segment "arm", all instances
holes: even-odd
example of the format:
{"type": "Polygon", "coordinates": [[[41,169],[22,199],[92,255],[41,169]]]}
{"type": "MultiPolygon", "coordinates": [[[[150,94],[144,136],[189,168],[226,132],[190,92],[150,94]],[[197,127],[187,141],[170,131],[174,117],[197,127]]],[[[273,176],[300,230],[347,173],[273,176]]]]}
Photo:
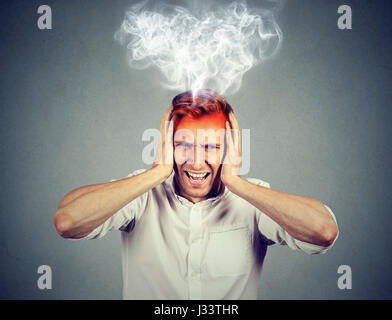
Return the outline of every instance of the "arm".
{"type": "Polygon", "coordinates": [[[332,244],[337,235],[337,227],[335,222],[331,215],[323,204],[323,203],[316,199],[287,193],[256,185],[240,177],[228,185],[229,190],[246,200],[267,215],[291,235],[294,239],[321,246],[326,247],[332,244]]]}
{"type": "Polygon", "coordinates": [[[234,154],[241,156],[241,149],[238,123],[233,114],[230,114],[230,123],[232,124],[235,134],[233,138],[231,134],[229,123],[227,123],[226,131],[227,155],[221,171],[221,179],[228,189],[250,203],[268,216],[284,229],[294,238],[298,240],[317,245],[326,247],[332,244],[337,235],[338,231],[336,223],[322,202],[313,198],[286,193],[256,185],[240,177],[239,172],[240,163],[232,164],[229,155],[234,154]]]}
{"type": "Polygon", "coordinates": [[[172,140],[173,132],[172,121],[167,128],[166,123],[172,110],[169,107],[161,121],[161,139],[160,144],[162,152],[157,154],[156,160],[152,168],[138,175],[111,182],[86,186],[76,189],[69,193],[62,199],[54,216],[54,222],[56,229],[61,236],[65,238],[81,238],[87,235],[103,223],[130,202],[151,189],[165,181],[172,171],[173,165],[172,140]]]}
{"type": "MultiPolygon", "coordinates": [[[[128,203],[152,188],[161,183],[166,179],[159,170],[159,167],[155,167],[140,174],[135,176],[108,183],[103,184],[89,192],[87,191],[72,201],[58,209],[54,216],[54,223],[57,230],[60,235],[65,238],[80,238],[85,236],[95,229],[128,203]]],[[[76,190],[76,193],[81,192],[76,190]]]]}
{"type": "Polygon", "coordinates": [[[58,209],[65,207],[68,204],[77,198],[82,195],[90,192],[96,190],[105,185],[105,183],[101,184],[95,184],[81,187],[74,190],[65,195],[61,200],[58,206],[58,209]]]}

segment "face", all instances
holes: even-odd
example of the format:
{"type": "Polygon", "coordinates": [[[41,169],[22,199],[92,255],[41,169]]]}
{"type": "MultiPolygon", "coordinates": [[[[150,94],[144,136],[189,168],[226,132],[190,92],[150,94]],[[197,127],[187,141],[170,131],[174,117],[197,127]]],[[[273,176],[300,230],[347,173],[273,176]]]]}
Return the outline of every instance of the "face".
{"type": "Polygon", "coordinates": [[[223,113],[215,113],[196,118],[190,117],[185,117],[180,120],[176,128],[174,140],[175,178],[180,195],[195,203],[204,200],[213,195],[221,188],[220,171],[222,160],[224,154],[225,138],[225,123],[227,119],[223,113]]]}

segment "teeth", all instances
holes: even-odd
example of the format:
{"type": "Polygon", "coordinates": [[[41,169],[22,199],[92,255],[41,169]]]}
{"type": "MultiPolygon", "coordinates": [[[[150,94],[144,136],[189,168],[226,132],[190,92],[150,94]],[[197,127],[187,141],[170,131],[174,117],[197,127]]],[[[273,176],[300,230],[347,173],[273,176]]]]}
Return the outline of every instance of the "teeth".
{"type": "Polygon", "coordinates": [[[208,173],[199,174],[195,174],[188,172],[188,174],[192,177],[197,178],[201,178],[205,177],[208,173]]]}

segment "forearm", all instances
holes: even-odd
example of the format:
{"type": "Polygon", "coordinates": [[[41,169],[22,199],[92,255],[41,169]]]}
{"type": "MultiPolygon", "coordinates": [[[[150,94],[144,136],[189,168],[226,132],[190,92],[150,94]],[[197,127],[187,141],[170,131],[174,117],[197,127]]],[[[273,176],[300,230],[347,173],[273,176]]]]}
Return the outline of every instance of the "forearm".
{"type": "Polygon", "coordinates": [[[256,185],[242,178],[238,177],[235,182],[230,185],[229,189],[253,205],[268,216],[277,223],[293,237],[298,240],[322,246],[328,246],[336,236],[337,231],[337,227],[335,222],[330,214],[323,204],[317,199],[287,193],[256,185]]]}
{"type": "Polygon", "coordinates": [[[62,198],[58,206],[58,210],[59,209],[64,207],[79,197],[90,192],[98,189],[109,183],[108,181],[108,183],[96,184],[84,186],[71,191],[62,198]]]}
{"type": "Polygon", "coordinates": [[[79,238],[88,234],[97,227],[103,223],[115,213],[130,202],[136,198],[162,182],[167,178],[161,174],[159,168],[153,168],[138,175],[111,182],[105,183],[91,189],[75,197],[57,210],[54,218],[56,228],[63,237],[70,238],[79,238]]]}

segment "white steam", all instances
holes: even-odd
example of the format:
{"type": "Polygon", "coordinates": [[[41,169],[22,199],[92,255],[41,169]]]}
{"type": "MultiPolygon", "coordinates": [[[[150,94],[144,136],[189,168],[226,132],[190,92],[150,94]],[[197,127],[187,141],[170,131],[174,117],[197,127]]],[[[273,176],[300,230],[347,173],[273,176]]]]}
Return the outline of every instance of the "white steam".
{"type": "Polygon", "coordinates": [[[158,9],[147,10],[145,2],[132,6],[127,12],[120,28],[114,36],[121,44],[127,44],[129,64],[132,68],[143,69],[153,66],[157,67],[162,73],[164,77],[163,85],[167,88],[180,91],[195,90],[202,88],[211,88],[222,94],[228,92],[233,95],[241,86],[243,75],[251,68],[274,54],[277,50],[282,40],[282,34],[271,11],[256,9],[250,10],[244,2],[236,2],[208,9],[198,8],[198,13],[192,13],[187,9],[179,6],[167,5],[162,6],[158,9]]]}

